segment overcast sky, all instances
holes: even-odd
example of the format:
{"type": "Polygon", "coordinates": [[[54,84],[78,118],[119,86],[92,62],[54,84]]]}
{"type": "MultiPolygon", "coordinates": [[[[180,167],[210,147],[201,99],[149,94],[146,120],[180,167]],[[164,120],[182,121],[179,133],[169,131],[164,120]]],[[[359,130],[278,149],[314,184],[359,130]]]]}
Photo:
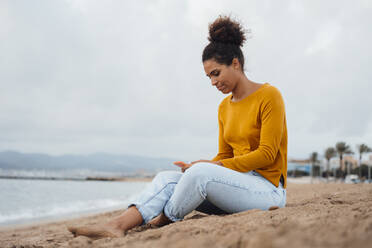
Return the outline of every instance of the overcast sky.
{"type": "Polygon", "coordinates": [[[221,14],[231,14],[243,23],[244,27],[251,30],[250,37],[243,49],[246,59],[247,78],[260,83],[268,82],[281,90],[286,106],[288,133],[288,154],[290,158],[307,158],[313,150],[323,154],[324,150],[338,141],[345,141],[355,150],[356,144],[365,143],[372,147],[372,94],[371,45],[372,1],[348,1],[261,1],[190,1],[128,1],[68,0],[22,1],[0,1],[0,150],[13,150],[54,154],[88,154],[98,152],[177,158],[181,160],[210,159],[217,153],[218,130],[217,115],[218,104],[226,96],[215,89],[205,75],[201,61],[202,50],[207,45],[208,24],[221,14]]]}

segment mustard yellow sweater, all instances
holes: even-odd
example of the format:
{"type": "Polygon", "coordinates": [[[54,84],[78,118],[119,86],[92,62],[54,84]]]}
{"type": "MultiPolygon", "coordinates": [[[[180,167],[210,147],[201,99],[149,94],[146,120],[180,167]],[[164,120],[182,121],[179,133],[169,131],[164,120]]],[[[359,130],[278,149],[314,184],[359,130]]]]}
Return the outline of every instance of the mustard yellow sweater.
{"type": "Polygon", "coordinates": [[[284,182],[284,188],[286,187],[287,167],[287,132],[285,110],[283,99],[280,93],[275,87],[266,83],[257,90],[245,98],[237,102],[231,102],[232,95],[227,96],[221,103],[218,110],[219,130],[219,151],[216,157],[211,160],[215,161],[219,161],[226,167],[241,172],[246,172],[254,170],[278,187],[281,175],[283,176],[284,182]]]}

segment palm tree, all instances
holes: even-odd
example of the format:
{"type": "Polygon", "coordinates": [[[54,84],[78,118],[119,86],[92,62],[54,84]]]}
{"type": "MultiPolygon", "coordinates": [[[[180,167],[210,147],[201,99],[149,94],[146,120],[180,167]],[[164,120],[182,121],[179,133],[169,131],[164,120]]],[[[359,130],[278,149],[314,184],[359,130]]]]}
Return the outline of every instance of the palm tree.
{"type": "Polygon", "coordinates": [[[330,147],[325,150],[325,154],[324,155],[327,161],[327,166],[326,173],[327,181],[328,183],[329,175],[330,163],[330,159],[336,156],[337,154],[335,148],[331,147],[330,147]]]}
{"type": "Polygon", "coordinates": [[[336,143],[336,150],[338,154],[340,159],[339,164],[340,162],[340,170],[342,170],[343,159],[343,155],[346,154],[353,154],[352,150],[350,149],[349,145],[348,145],[344,142],[340,142],[336,143]]]}
{"type": "Polygon", "coordinates": [[[311,168],[310,173],[311,179],[311,183],[312,181],[313,175],[315,164],[317,163],[318,159],[318,153],[316,152],[312,152],[310,156],[311,168]]]}
{"type": "Polygon", "coordinates": [[[372,152],[372,149],[366,145],[364,144],[359,144],[361,145],[357,145],[357,149],[359,153],[359,178],[361,178],[361,162],[363,153],[367,153],[372,152]]]}

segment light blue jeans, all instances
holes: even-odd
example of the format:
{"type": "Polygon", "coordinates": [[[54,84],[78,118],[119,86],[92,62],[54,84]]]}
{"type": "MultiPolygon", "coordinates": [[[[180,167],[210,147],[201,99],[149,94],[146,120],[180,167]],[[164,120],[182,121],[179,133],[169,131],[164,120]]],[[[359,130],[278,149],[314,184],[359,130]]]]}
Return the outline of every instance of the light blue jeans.
{"type": "Polygon", "coordinates": [[[129,206],[135,206],[141,214],[143,218],[143,224],[147,223],[163,212],[171,220],[175,222],[181,220],[186,215],[197,208],[203,201],[207,200],[215,206],[228,213],[234,213],[244,211],[251,209],[259,209],[266,210],[273,206],[284,207],[286,203],[286,191],[280,183],[278,188],[258,173],[254,171],[243,173],[232,170],[225,167],[209,163],[202,162],[192,165],[185,173],[174,171],[164,171],[157,174],[151,183],[129,206]]]}

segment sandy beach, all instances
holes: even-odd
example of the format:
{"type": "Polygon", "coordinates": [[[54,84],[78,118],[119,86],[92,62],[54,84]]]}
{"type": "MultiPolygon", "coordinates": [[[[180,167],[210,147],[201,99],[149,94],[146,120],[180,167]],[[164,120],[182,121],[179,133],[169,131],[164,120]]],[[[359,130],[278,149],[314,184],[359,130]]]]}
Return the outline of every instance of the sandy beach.
{"type": "Polygon", "coordinates": [[[236,214],[222,216],[206,215],[195,211],[191,213],[182,221],[159,228],[150,228],[139,227],[128,232],[125,237],[114,239],[105,239],[93,241],[84,237],[73,237],[65,227],[69,225],[86,225],[98,223],[118,215],[123,211],[117,211],[99,214],[92,217],[83,217],[76,219],[54,222],[34,224],[27,226],[0,229],[0,247],[132,247],[282,247],[372,247],[372,184],[358,184],[352,185],[331,183],[327,184],[301,184],[289,183],[287,190],[287,207],[271,211],[251,210],[236,214]]]}

